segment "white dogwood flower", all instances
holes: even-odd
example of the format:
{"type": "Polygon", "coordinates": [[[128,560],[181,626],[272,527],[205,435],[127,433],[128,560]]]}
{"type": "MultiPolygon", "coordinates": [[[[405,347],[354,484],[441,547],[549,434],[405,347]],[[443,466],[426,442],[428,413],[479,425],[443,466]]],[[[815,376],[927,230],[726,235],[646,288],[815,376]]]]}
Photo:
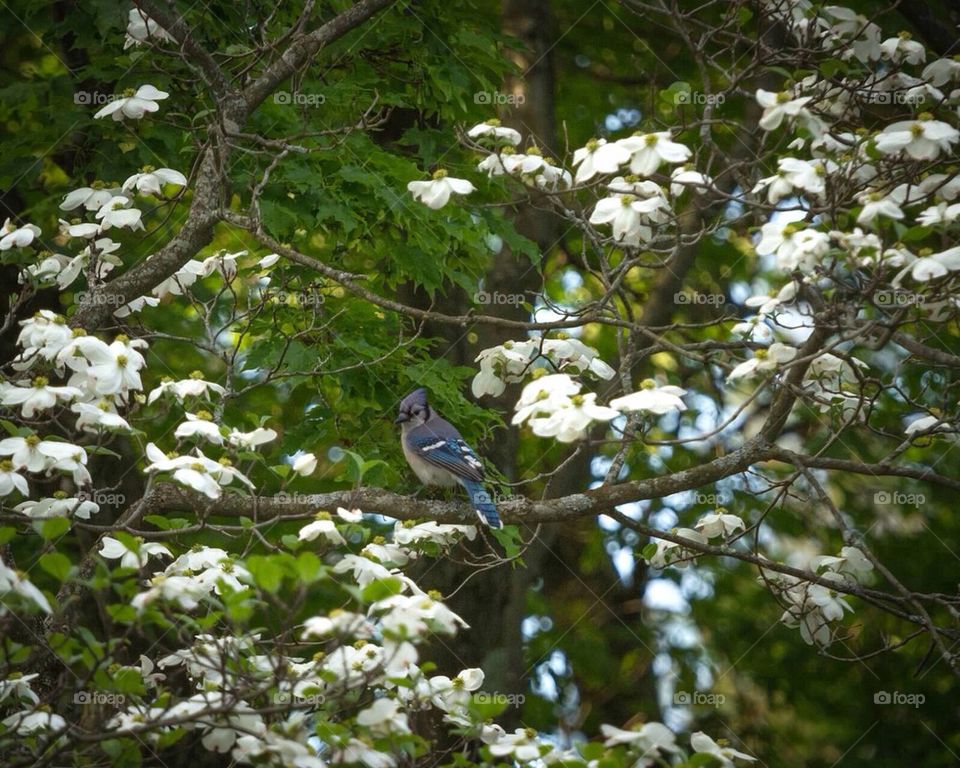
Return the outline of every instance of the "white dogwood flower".
{"type": "Polygon", "coordinates": [[[0,250],[8,250],[12,248],[21,248],[29,246],[41,233],[41,229],[33,224],[27,224],[20,226],[15,225],[7,218],[0,233],[0,250]]]}
{"type": "Polygon", "coordinates": [[[121,567],[138,569],[145,566],[150,557],[173,556],[165,545],[153,542],[146,542],[138,538],[129,546],[117,539],[109,536],[104,536],[101,540],[101,546],[98,553],[103,557],[109,559],[119,559],[121,567]]]}
{"type": "Polygon", "coordinates": [[[960,140],[960,132],[948,123],[932,119],[928,113],[923,113],[916,120],[896,122],[886,127],[875,139],[876,149],[884,154],[899,154],[904,151],[910,157],[916,160],[934,160],[942,153],[948,155],[952,153],[952,146],[960,140]]]}
{"type": "Polygon", "coordinates": [[[140,119],[148,112],[152,113],[159,110],[158,101],[168,98],[169,94],[150,85],[144,85],[136,89],[127,89],[122,96],[113,100],[93,115],[95,119],[111,116],[116,121],[121,121],[125,118],[140,119]]]}
{"type": "Polygon", "coordinates": [[[168,168],[155,168],[149,165],[143,167],[140,172],[127,178],[122,185],[122,191],[128,191],[134,188],[140,194],[160,196],[164,185],[168,184],[183,187],[187,185],[187,179],[182,173],[168,168]]]}
{"type": "Polygon", "coordinates": [[[478,124],[472,127],[467,133],[468,137],[476,139],[485,139],[502,140],[514,146],[518,145],[521,141],[521,136],[519,132],[512,128],[501,125],[500,121],[496,119],[492,119],[486,122],[478,124]]]}
{"type": "Polygon", "coordinates": [[[83,187],[73,190],[65,196],[59,207],[66,211],[71,211],[82,206],[88,211],[94,211],[98,210],[120,192],[120,188],[110,188],[96,185],[92,187],[83,187]]]}
{"type": "Polygon", "coordinates": [[[448,176],[446,170],[438,170],[433,175],[433,181],[412,181],[408,183],[407,188],[412,194],[414,198],[433,209],[439,209],[446,205],[450,198],[451,194],[465,195],[475,191],[475,187],[470,181],[448,176]]]}
{"type": "Polygon", "coordinates": [[[784,119],[805,118],[813,117],[805,107],[813,98],[809,96],[794,98],[789,92],[772,92],[761,89],[757,89],[755,96],[758,103],[764,110],[759,122],[760,128],[766,131],[771,131],[780,127],[784,119]]]}
{"type": "Polygon", "coordinates": [[[692,156],[692,151],[684,145],[673,141],[670,131],[665,131],[647,134],[637,134],[619,141],[620,146],[630,151],[630,172],[639,176],[648,176],[655,173],[662,163],[675,164],[683,164],[692,156]]]}
{"type": "Polygon", "coordinates": [[[681,398],[687,392],[683,388],[670,385],[658,386],[656,382],[651,379],[647,379],[642,382],[638,391],[611,400],[609,404],[611,408],[624,412],[630,412],[643,411],[655,414],[662,415],[674,410],[679,411],[685,411],[686,407],[681,398]]]}
{"type": "Polygon", "coordinates": [[[142,9],[134,7],[129,10],[124,47],[124,51],[132,46],[138,46],[144,43],[151,37],[166,42],[175,42],[174,38],[164,29],[148,17],[142,9]]]}
{"type": "Polygon", "coordinates": [[[578,167],[575,176],[575,183],[580,184],[586,182],[598,174],[609,174],[617,172],[621,167],[629,162],[631,155],[630,151],[618,142],[609,143],[604,139],[591,139],[585,146],[576,150],[573,159],[573,165],[578,167]]]}
{"type": "Polygon", "coordinates": [[[727,377],[727,381],[752,376],[758,373],[775,371],[783,364],[793,359],[797,353],[797,349],[775,341],[768,349],[758,349],[754,351],[754,356],[736,366],[727,377]]]}

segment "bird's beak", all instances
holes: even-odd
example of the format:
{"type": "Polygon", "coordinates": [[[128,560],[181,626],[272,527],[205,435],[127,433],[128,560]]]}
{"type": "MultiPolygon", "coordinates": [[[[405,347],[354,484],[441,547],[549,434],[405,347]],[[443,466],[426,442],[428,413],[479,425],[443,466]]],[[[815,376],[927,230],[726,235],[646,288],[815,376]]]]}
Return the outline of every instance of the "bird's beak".
{"type": "Polygon", "coordinates": [[[394,424],[400,424],[409,421],[410,417],[406,414],[399,414],[395,420],[394,419],[394,424]]]}

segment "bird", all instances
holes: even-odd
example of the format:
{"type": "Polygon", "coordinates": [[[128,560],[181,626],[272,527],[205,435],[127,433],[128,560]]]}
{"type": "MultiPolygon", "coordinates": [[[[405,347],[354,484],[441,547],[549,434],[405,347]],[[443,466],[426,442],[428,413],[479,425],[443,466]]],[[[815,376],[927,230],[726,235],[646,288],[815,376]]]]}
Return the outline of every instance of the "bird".
{"type": "Polygon", "coordinates": [[[503,525],[491,496],[484,484],[485,476],[482,462],[453,425],[429,407],[426,388],[417,388],[401,401],[395,423],[401,425],[401,443],[406,460],[416,475],[425,485],[452,486],[458,483],[465,489],[481,521],[492,528],[502,529],[503,525]]]}

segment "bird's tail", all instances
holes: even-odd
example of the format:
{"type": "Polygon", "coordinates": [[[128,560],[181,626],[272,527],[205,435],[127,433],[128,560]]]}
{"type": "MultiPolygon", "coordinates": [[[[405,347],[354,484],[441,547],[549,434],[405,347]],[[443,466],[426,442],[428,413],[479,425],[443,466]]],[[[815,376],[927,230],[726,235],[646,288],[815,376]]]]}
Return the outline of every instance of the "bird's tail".
{"type": "Polygon", "coordinates": [[[469,497],[472,504],[483,522],[493,528],[502,528],[503,524],[497,512],[497,510],[490,493],[481,483],[471,480],[463,480],[462,483],[469,497]]]}

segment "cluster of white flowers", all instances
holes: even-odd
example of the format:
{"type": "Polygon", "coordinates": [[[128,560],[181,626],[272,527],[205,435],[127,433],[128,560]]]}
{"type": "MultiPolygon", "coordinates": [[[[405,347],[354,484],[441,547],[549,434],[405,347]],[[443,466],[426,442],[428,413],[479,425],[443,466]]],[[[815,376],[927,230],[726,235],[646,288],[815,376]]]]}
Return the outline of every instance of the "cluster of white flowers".
{"type": "MultiPolygon", "coordinates": [[[[694,545],[706,546],[713,539],[727,540],[739,531],[745,531],[745,525],[741,518],[721,508],[700,518],[693,529],[687,528],[676,528],[670,532],[694,545]]],[[[698,550],[677,542],[659,539],[654,546],[656,550],[644,555],[648,562],[653,568],[663,569],[670,565],[680,568],[686,568],[698,554],[698,550]]]]}
{"type": "MultiPolygon", "coordinates": [[[[606,185],[611,195],[598,201],[589,218],[591,224],[611,225],[614,240],[621,245],[637,247],[653,238],[652,225],[668,223],[673,215],[669,199],[660,184],[645,178],[657,173],[664,164],[676,166],[670,174],[670,192],[676,198],[690,187],[700,194],[711,188],[712,180],[685,164],[693,154],[689,148],[673,140],[670,132],[639,133],[619,140],[592,139],[574,152],[572,165],[577,168],[575,177],[552,159],[544,156],[538,146],[529,146],[525,152],[516,151],[522,138],[518,130],[500,125],[497,119],[473,126],[466,135],[489,152],[478,164],[477,169],[489,177],[508,176],[536,189],[554,192],[570,189],[574,183],[583,184],[600,175],[614,175],[629,171],[627,176],[618,175],[606,185]]],[[[435,172],[432,181],[411,181],[407,188],[417,200],[434,209],[443,208],[453,194],[468,194],[476,189],[470,181],[449,177],[443,169],[435,172]]]]}
{"type": "MultiPolygon", "coordinates": [[[[799,628],[802,639],[809,645],[828,646],[833,640],[832,623],[841,620],[846,612],[851,612],[852,608],[841,594],[824,584],[805,581],[791,575],[770,572],[762,567],[760,581],[770,587],[786,606],[781,621],[788,627],[799,628]]],[[[873,568],[872,564],[857,547],[844,546],[839,556],[818,556],[811,559],[811,566],[826,581],[859,583],[873,568]]]]}
{"type": "Polygon", "coordinates": [[[507,384],[520,382],[535,370],[540,363],[560,372],[581,374],[588,371],[601,379],[611,379],[616,372],[599,357],[597,350],[576,339],[561,334],[556,338],[533,338],[522,341],[508,341],[501,345],[483,350],[477,357],[475,361],[480,363],[480,371],[473,379],[472,390],[475,397],[486,395],[499,396],[504,392],[507,384]]]}
{"type": "Polygon", "coordinates": [[[608,422],[626,413],[643,412],[660,415],[673,411],[683,411],[686,407],[681,398],[686,390],[670,385],[660,387],[651,380],[646,380],[639,391],[611,400],[610,407],[596,404],[596,393],[579,394],[582,386],[565,373],[539,376],[525,386],[517,403],[512,423],[516,425],[527,423],[535,435],[542,437],[553,437],[562,442],[571,442],[583,438],[594,422],[608,422]]]}

